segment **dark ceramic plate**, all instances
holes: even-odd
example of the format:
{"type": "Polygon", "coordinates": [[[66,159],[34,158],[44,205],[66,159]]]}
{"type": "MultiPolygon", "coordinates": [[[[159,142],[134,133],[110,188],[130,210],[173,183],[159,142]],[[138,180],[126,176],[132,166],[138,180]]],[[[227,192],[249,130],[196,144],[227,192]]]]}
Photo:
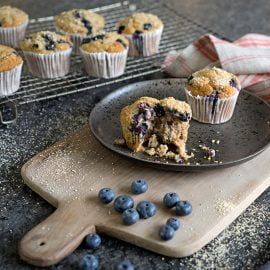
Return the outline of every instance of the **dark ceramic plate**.
{"type": "Polygon", "coordinates": [[[98,140],[106,147],[115,152],[124,156],[157,168],[178,171],[191,171],[233,166],[253,158],[264,150],[268,145],[270,141],[270,106],[260,99],[243,90],[240,93],[234,114],[231,120],[227,123],[216,125],[205,124],[192,120],[190,124],[189,134],[187,146],[188,151],[194,153],[195,157],[189,160],[190,164],[181,164],[168,160],[162,158],[152,157],[142,153],[134,153],[126,147],[115,145],[114,140],[118,137],[122,137],[119,119],[120,112],[123,107],[132,103],[141,96],[148,96],[160,99],[167,97],[172,96],[180,100],[185,100],[184,89],[184,80],[178,79],[164,79],[160,80],[144,81],[125,86],[115,91],[107,96],[95,106],[90,116],[90,126],[93,133],[98,140]],[[216,150],[216,156],[214,160],[209,160],[204,158],[205,155],[199,146],[204,144],[216,150]],[[211,142],[213,140],[221,142],[219,144],[211,142]]]}

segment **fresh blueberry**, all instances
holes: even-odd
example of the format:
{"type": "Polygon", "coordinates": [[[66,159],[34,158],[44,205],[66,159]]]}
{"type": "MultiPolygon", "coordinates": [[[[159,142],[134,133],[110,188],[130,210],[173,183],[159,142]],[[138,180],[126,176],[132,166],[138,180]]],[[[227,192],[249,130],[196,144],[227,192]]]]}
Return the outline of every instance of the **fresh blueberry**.
{"type": "Polygon", "coordinates": [[[179,201],[178,203],[177,201],[176,208],[176,214],[181,216],[185,216],[190,214],[192,211],[192,205],[187,201],[179,201]]]}
{"type": "Polygon", "coordinates": [[[99,191],[98,196],[102,203],[107,204],[111,202],[115,198],[115,194],[113,190],[110,188],[104,188],[99,191]]]}
{"type": "Polygon", "coordinates": [[[125,211],[127,209],[129,209],[133,207],[134,206],[134,202],[132,198],[130,196],[126,195],[121,195],[117,197],[114,202],[114,209],[119,212],[121,213],[125,211]]]}
{"type": "Polygon", "coordinates": [[[90,254],[86,254],[88,255],[85,255],[82,259],[80,263],[80,265],[79,265],[81,270],[94,270],[98,269],[99,263],[99,262],[96,256],[90,254]]]}
{"type": "Polygon", "coordinates": [[[146,180],[138,179],[140,180],[136,180],[132,182],[131,186],[131,190],[133,194],[139,194],[144,193],[146,192],[148,188],[148,184],[146,180]]]}
{"type": "Polygon", "coordinates": [[[85,240],[87,247],[91,249],[95,249],[99,248],[99,247],[101,244],[101,239],[99,235],[97,234],[89,234],[86,238],[85,240]]]}
{"type": "Polygon", "coordinates": [[[144,26],[144,30],[148,30],[152,28],[152,24],[150,23],[145,23],[144,26]]]}
{"type": "Polygon", "coordinates": [[[172,229],[174,228],[168,225],[165,225],[161,227],[159,233],[161,239],[166,241],[172,239],[174,237],[175,231],[176,230],[172,229]]]}
{"type": "Polygon", "coordinates": [[[171,208],[175,206],[178,201],[179,203],[180,199],[180,198],[178,194],[174,192],[170,192],[165,195],[163,199],[163,203],[167,208],[171,208]]]}
{"type": "Polygon", "coordinates": [[[138,212],[140,216],[140,218],[145,219],[149,218],[155,215],[157,211],[155,204],[149,201],[142,201],[137,205],[136,209],[138,212]]]}
{"type": "Polygon", "coordinates": [[[179,219],[172,217],[173,218],[169,218],[166,223],[166,225],[167,225],[173,228],[175,231],[178,230],[179,226],[180,228],[180,223],[179,219]]]}
{"type": "Polygon", "coordinates": [[[120,34],[124,31],[125,27],[126,26],[119,26],[118,31],[119,35],[120,34]]]}
{"type": "Polygon", "coordinates": [[[122,214],[122,220],[125,225],[130,225],[134,224],[138,221],[140,217],[139,214],[136,209],[132,208],[125,210],[122,214]]]}
{"type": "Polygon", "coordinates": [[[129,260],[126,260],[122,262],[117,265],[116,264],[115,270],[134,270],[134,266],[133,265],[129,260]]]}

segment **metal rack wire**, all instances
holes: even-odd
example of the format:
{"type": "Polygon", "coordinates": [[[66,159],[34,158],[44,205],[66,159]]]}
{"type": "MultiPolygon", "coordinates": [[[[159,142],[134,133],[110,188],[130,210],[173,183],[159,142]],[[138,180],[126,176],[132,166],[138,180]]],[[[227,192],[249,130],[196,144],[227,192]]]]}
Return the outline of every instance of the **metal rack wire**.
{"type": "MultiPolygon", "coordinates": [[[[190,43],[194,39],[207,32],[213,33],[212,31],[190,20],[184,16],[171,9],[167,4],[153,1],[149,4],[141,4],[136,6],[129,1],[125,1],[93,9],[98,12],[106,18],[106,30],[115,30],[117,21],[122,17],[124,17],[136,10],[136,12],[140,11],[153,13],[161,18],[165,25],[160,46],[160,53],[149,57],[139,58],[128,58],[125,74],[117,78],[111,79],[103,79],[91,78],[85,74],[80,56],[72,56],[71,63],[71,69],[69,74],[63,77],[55,79],[40,79],[32,77],[28,72],[25,66],[21,80],[21,87],[16,93],[4,98],[0,98],[0,104],[13,104],[12,107],[17,107],[19,105],[53,98],[78,92],[86,91],[91,89],[142,76],[158,72],[160,68],[156,63],[160,63],[168,51],[181,49],[190,43]]],[[[47,17],[45,18],[35,19],[31,20],[27,31],[28,33],[43,30],[55,30],[53,22],[53,17],[47,17]]],[[[0,121],[3,118],[0,109],[0,121]]]]}

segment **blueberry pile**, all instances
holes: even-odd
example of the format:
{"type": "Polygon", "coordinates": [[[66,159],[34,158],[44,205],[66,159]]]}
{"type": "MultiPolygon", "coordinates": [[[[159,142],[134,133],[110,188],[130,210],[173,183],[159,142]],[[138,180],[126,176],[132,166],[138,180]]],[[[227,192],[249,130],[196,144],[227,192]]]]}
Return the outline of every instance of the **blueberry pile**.
{"type": "MultiPolygon", "coordinates": [[[[175,211],[177,215],[181,216],[185,216],[190,214],[192,212],[192,208],[191,204],[187,201],[182,201],[177,193],[173,192],[172,192],[165,194],[165,195],[163,199],[163,203],[165,207],[170,209],[175,207],[175,211]]],[[[180,225],[180,222],[178,218],[172,217],[167,220],[166,224],[161,227],[159,233],[159,235],[161,239],[166,241],[171,239],[174,237],[175,231],[179,229],[180,225]]]]}
{"type": "MultiPolygon", "coordinates": [[[[136,209],[134,208],[134,201],[132,197],[126,194],[117,196],[111,188],[103,188],[99,191],[98,196],[99,200],[104,204],[108,204],[113,202],[113,206],[116,211],[122,214],[122,221],[124,225],[132,225],[136,223],[141,219],[147,219],[153,217],[157,211],[157,207],[153,202],[145,200],[140,202],[136,205],[136,209]]],[[[187,201],[180,200],[179,194],[171,192],[164,195],[163,202],[164,206],[169,209],[175,208],[176,215],[183,216],[189,215],[192,211],[192,205],[187,201]]],[[[166,241],[170,240],[174,237],[175,233],[180,227],[180,220],[175,217],[171,217],[166,222],[159,230],[159,235],[162,240],[166,241]]],[[[87,253],[82,259],[80,263],[80,269],[85,270],[96,270],[99,266],[99,262],[96,256],[87,253]]],[[[140,194],[145,193],[148,189],[148,184],[146,180],[139,179],[132,182],[131,187],[131,194],[140,194]]],[[[85,243],[88,248],[92,250],[95,250],[99,248],[101,244],[101,237],[97,234],[89,234],[85,239],[85,243]]],[[[128,260],[124,260],[115,266],[114,270],[133,270],[135,269],[132,263],[128,260]]]]}

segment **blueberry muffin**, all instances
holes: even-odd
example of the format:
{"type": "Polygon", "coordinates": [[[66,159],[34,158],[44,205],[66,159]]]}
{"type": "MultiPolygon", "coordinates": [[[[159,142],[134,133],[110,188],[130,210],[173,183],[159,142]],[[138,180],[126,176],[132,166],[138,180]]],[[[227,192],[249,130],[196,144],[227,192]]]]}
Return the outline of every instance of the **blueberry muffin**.
{"type": "Polygon", "coordinates": [[[23,11],[14,7],[8,6],[4,6],[0,7],[0,43],[6,45],[11,46],[16,48],[19,46],[19,42],[23,39],[25,35],[25,31],[29,20],[27,14],[23,11]]]}
{"type": "Polygon", "coordinates": [[[104,18],[100,15],[89,10],[81,9],[75,9],[63,12],[55,18],[55,25],[58,30],[63,33],[70,35],[71,39],[74,44],[74,51],[79,54],[79,47],[83,38],[90,35],[95,34],[102,30],[104,27],[105,22],[104,18]]]}
{"type": "Polygon", "coordinates": [[[21,57],[14,49],[3,45],[0,45],[0,96],[5,96],[11,94],[19,89],[20,80],[23,61],[21,57]]]}
{"type": "Polygon", "coordinates": [[[194,119],[202,122],[215,124],[222,123],[228,121],[232,117],[239,92],[241,88],[239,79],[233,74],[219,68],[213,67],[215,68],[206,68],[196,72],[191,75],[188,79],[186,85],[186,93],[187,101],[190,105],[192,109],[194,119]]]}
{"type": "Polygon", "coordinates": [[[25,56],[29,70],[33,75],[38,77],[45,78],[54,78],[66,75],[69,71],[70,61],[70,57],[72,49],[72,43],[69,37],[65,35],[61,35],[53,32],[47,31],[43,31],[35,33],[28,35],[22,42],[21,40],[20,46],[25,56]]]}
{"type": "Polygon", "coordinates": [[[149,97],[141,97],[132,104],[122,109],[120,115],[120,121],[125,142],[128,147],[135,152],[144,152],[150,155],[154,155],[170,159],[174,159],[179,162],[186,160],[190,157],[186,152],[186,143],[188,136],[189,122],[191,118],[192,114],[190,106],[186,103],[175,99],[171,97],[160,100],[149,97]]]}
{"type": "Polygon", "coordinates": [[[161,20],[156,16],[151,14],[145,13],[136,13],[123,19],[118,23],[118,33],[123,34],[129,39],[130,43],[129,56],[148,56],[153,54],[158,53],[158,49],[163,29],[163,24],[161,20]]]}
{"type": "Polygon", "coordinates": [[[80,52],[82,56],[84,63],[86,71],[90,76],[106,78],[110,78],[119,76],[123,74],[125,69],[126,62],[128,49],[128,40],[122,35],[118,34],[115,32],[101,32],[95,35],[92,35],[83,39],[82,44],[80,47],[80,52]]]}

